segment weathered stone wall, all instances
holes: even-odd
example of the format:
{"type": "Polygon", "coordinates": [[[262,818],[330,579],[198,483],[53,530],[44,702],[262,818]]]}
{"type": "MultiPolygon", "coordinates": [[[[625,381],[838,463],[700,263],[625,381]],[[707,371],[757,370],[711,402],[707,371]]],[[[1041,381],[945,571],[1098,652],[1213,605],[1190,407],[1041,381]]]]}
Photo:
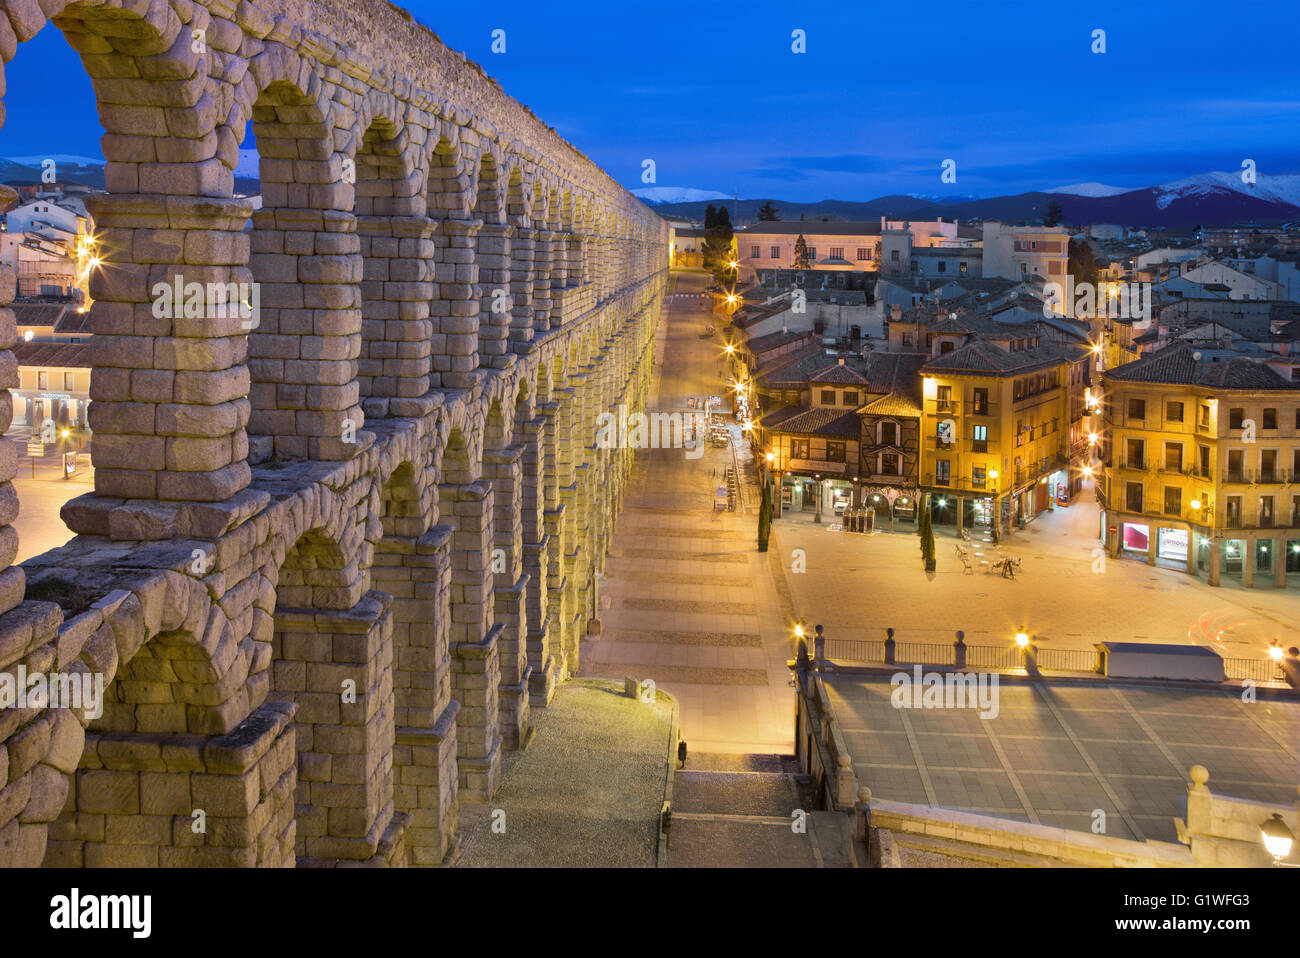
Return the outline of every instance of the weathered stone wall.
{"type": "MultiPolygon", "coordinates": [[[[557,683],[574,671],[632,452],[594,448],[595,416],[621,403],[638,408],[646,393],[666,275],[666,231],[661,221],[461,56],[383,0],[311,4],[284,0],[0,0],[0,71],[47,22],[79,51],[98,97],[110,194],[91,199],[106,264],[91,280],[95,493],[68,502],[62,515],[77,538],[16,568],[16,449],[0,441],[0,671],[103,676],[103,714],[36,703],[0,710],[0,865],[425,865],[440,862],[454,837],[460,801],[487,801],[500,779],[501,749],[518,747],[557,683]],[[222,306],[207,287],[194,310],[159,311],[156,285],[249,283],[261,302],[253,318],[222,306]],[[233,168],[250,122],[261,158],[263,208],[233,193],[233,168]]],[[[7,427],[15,375],[12,270],[0,271],[0,425],[7,427]]]]}

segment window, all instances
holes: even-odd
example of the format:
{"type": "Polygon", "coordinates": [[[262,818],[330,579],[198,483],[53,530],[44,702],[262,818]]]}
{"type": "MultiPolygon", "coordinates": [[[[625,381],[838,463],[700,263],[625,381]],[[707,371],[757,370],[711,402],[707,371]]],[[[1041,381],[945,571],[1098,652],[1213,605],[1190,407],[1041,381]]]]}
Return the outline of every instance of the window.
{"type": "Polygon", "coordinates": [[[1242,500],[1240,496],[1228,496],[1226,499],[1226,525],[1231,528],[1237,528],[1241,527],[1241,520],[1242,500]]]}
{"type": "Polygon", "coordinates": [[[1261,496],[1259,499],[1259,525],[1262,527],[1271,527],[1273,524],[1274,512],[1274,496],[1261,496]]]}
{"type": "Polygon", "coordinates": [[[846,390],[843,395],[843,405],[855,407],[859,404],[859,392],[846,390]]]}
{"type": "Polygon", "coordinates": [[[972,484],[973,488],[981,489],[986,487],[986,471],[985,467],[979,466],[974,466],[972,470],[972,484]]]}
{"type": "Polygon", "coordinates": [[[751,259],[756,259],[760,258],[761,249],[759,245],[751,246],[751,259]]]}
{"type": "Polygon", "coordinates": [[[972,451],[979,453],[987,453],[987,425],[976,425],[972,427],[972,451]]]}
{"type": "Polygon", "coordinates": [[[809,440],[803,439],[794,439],[791,444],[792,445],[791,458],[799,460],[806,460],[810,459],[810,444],[809,440]]]}
{"type": "Polygon", "coordinates": [[[1130,482],[1126,484],[1126,507],[1129,512],[1141,513],[1143,510],[1143,487],[1141,483],[1130,482]]]}
{"type": "Polygon", "coordinates": [[[902,337],[902,344],[905,346],[909,346],[913,344],[912,334],[905,332],[902,337]]]}
{"type": "Polygon", "coordinates": [[[988,415],[988,388],[975,388],[973,391],[973,404],[972,413],[978,415],[988,415]]]}
{"type": "Polygon", "coordinates": [[[1227,478],[1232,481],[1241,481],[1243,477],[1243,449],[1228,450],[1227,478]]]}
{"type": "Polygon", "coordinates": [[[1144,399],[1130,398],[1128,402],[1128,419],[1145,420],[1145,412],[1146,408],[1144,399]]]}
{"type": "Polygon", "coordinates": [[[959,265],[959,271],[964,277],[968,271],[968,265],[967,261],[961,261],[959,265]]]}
{"type": "Polygon", "coordinates": [[[1265,408],[1263,411],[1263,424],[1262,428],[1268,430],[1276,430],[1278,427],[1278,410],[1275,408],[1265,408]]]}
{"type": "Polygon", "coordinates": [[[871,259],[870,248],[860,248],[862,247],[856,249],[856,259],[860,261],[866,261],[871,259]]]}
{"type": "Polygon", "coordinates": [[[830,258],[835,259],[844,259],[844,248],[834,247],[830,247],[830,258]]]}
{"type": "Polygon", "coordinates": [[[949,409],[953,408],[951,399],[952,393],[951,386],[945,385],[941,385],[937,387],[937,405],[940,410],[949,409]]]}
{"type": "Polygon", "coordinates": [[[940,273],[946,273],[946,263],[940,260],[937,264],[937,271],[940,273]]]}
{"type": "Polygon", "coordinates": [[[1145,468],[1144,461],[1144,440],[1128,438],[1126,442],[1126,464],[1129,468],[1140,469],[1145,468]]]}
{"type": "Polygon", "coordinates": [[[821,392],[821,405],[835,405],[836,399],[836,395],[834,389],[823,389],[821,392]]]}
{"type": "Polygon", "coordinates": [[[1260,475],[1260,481],[1269,482],[1274,481],[1276,473],[1277,454],[1277,450],[1261,450],[1260,475]]]}
{"type": "MultiPolygon", "coordinates": [[[[1208,427],[1210,410],[1208,404],[1202,404],[1199,408],[1199,425],[1204,428],[1208,427]]],[[[1300,422],[1300,410],[1298,410],[1298,422],[1300,422]]]]}
{"type": "MultiPolygon", "coordinates": [[[[881,445],[891,446],[897,444],[897,424],[893,422],[881,422],[879,426],[880,442],[881,445]]],[[[1300,455],[1300,449],[1297,454],[1300,455]]]]}
{"type": "Polygon", "coordinates": [[[846,443],[841,441],[827,441],[827,461],[831,462],[842,463],[846,461],[846,443]]]}
{"type": "Polygon", "coordinates": [[[943,486],[948,486],[950,483],[950,463],[946,460],[936,460],[936,474],[935,479],[936,485],[943,486]]]}
{"type": "Polygon", "coordinates": [[[775,260],[781,258],[781,252],[779,246],[771,246],[770,249],[770,258],[775,260]]]}
{"type": "Polygon", "coordinates": [[[1244,413],[1243,408],[1231,408],[1229,414],[1229,426],[1233,429],[1237,429],[1242,428],[1244,413]]]}
{"type": "Polygon", "coordinates": [[[1017,420],[1016,427],[1016,446],[1018,447],[1023,445],[1025,441],[1026,431],[1022,420],[1017,420]]]}
{"type": "Polygon", "coordinates": [[[71,372],[65,372],[63,375],[64,384],[63,385],[64,391],[70,393],[75,391],[75,374],[71,372]]]}
{"type": "Polygon", "coordinates": [[[816,262],[817,257],[817,251],[815,247],[807,247],[808,256],[810,263],[816,262]]]}
{"type": "MultiPolygon", "coordinates": [[[[1295,414],[1296,429],[1300,431],[1300,407],[1297,407],[1295,414]]],[[[1297,369],[1293,369],[1293,373],[1300,371],[1300,367],[1295,368],[1297,369]]]]}
{"type": "Polygon", "coordinates": [[[895,453],[883,453],[882,460],[881,473],[888,475],[902,475],[900,457],[895,453]]]}
{"type": "Polygon", "coordinates": [[[1175,516],[1181,515],[1181,488],[1176,486],[1166,486],[1164,489],[1164,514],[1175,516]]]}
{"type": "Polygon", "coordinates": [[[895,249],[896,250],[891,250],[891,262],[897,263],[900,259],[899,255],[899,251],[895,249]]]}
{"type": "Polygon", "coordinates": [[[1169,422],[1183,423],[1184,419],[1184,403],[1171,401],[1167,404],[1166,411],[1166,417],[1169,422]]]}
{"type": "Polygon", "coordinates": [[[1165,471],[1182,472],[1182,445],[1179,443],[1166,443],[1165,448],[1165,471]]]}
{"type": "Polygon", "coordinates": [[[48,384],[48,371],[38,371],[37,376],[37,388],[41,391],[47,391],[49,387],[48,384]]]}
{"type": "MultiPolygon", "coordinates": [[[[1199,474],[1203,477],[1208,478],[1210,473],[1210,447],[1202,445],[1198,446],[1199,462],[1199,474]]],[[[1300,454],[1300,449],[1296,451],[1300,454]]]]}

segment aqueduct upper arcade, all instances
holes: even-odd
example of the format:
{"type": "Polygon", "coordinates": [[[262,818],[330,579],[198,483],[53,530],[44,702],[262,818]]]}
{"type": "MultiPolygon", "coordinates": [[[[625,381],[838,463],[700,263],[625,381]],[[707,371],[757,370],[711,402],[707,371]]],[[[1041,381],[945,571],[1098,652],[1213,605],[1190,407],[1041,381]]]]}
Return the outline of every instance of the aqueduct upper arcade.
{"type": "MultiPolygon", "coordinates": [[[[64,506],[71,543],[15,567],[15,449],[0,444],[0,670],[105,676],[103,715],[31,704],[0,710],[0,865],[154,865],[433,864],[447,852],[462,801],[487,801],[499,780],[502,750],[517,747],[557,683],[576,668],[631,453],[595,446],[595,416],[620,404],[639,409],[648,383],[667,260],[663,222],[461,56],[383,0],[307,3],[302,0],[0,0],[0,60],[7,64],[40,29],[58,29],[81,55],[99,105],[109,193],[90,200],[106,262],[91,281],[95,491],[64,506]],[[260,155],[261,203],[235,194],[233,170],[250,128],[260,155]],[[254,321],[212,299],[230,284],[258,291],[254,321]],[[203,301],[159,309],[159,284],[203,284],[203,301]]],[[[0,308],[0,386],[16,387],[13,311],[0,308]]],[[[0,273],[0,305],[14,299],[13,272],[0,273]]]]}

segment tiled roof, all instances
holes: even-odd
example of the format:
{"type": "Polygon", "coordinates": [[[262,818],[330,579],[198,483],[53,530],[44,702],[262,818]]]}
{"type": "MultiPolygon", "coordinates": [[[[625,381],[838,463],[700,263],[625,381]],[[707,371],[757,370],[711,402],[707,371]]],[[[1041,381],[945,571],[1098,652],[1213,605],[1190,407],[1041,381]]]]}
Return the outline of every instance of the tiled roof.
{"type": "Polygon", "coordinates": [[[846,365],[842,365],[837,362],[837,364],[817,372],[810,377],[810,381],[829,384],[861,384],[867,381],[865,376],[846,365]]]}
{"type": "Polygon", "coordinates": [[[10,308],[14,311],[16,326],[28,326],[49,327],[53,328],[69,307],[64,304],[34,303],[15,303],[10,308]]]}
{"type": "Polygon", "coordinates": [[[747,340],[746,347],[757,359],[762,353],[802,338],[806,338],[812,341],[816,338],[811,330],[783,330],[747,340]]]}
{"type": "Polygon", "coordinates": [[[924,371],[970,372],[995,374],[1024,372],[1080,358],[1084,353],[1082,349],[1062,344],[1049,344],[1030,349],[1009,351],[984,340],[974,340],[952,351],[929,360],[923,367],[924,371]]]}
{"type": "Polygon", "coordinates": [[[54,332],[61,335],[72,335],[76,334],[89,335],[92,331],[90,311],[80,312],[69,308],[60,319],[55,323],[54,332]]]}
{"type": "Polygon", "coordinates": [[[855,410],[845,410],[833,407],[788,407],[770,413],[761,420],[762,427],[772,431],[813,435],[831,435],[857,438],[861,430],[860,421],[855,410]]]}
{"type": "Polygon", "coordinates": [[[918,417],[922,415],[922,410],[918,404],[905,394],[888,394],[871,401],[861,407],[857,410],[859,414],[886,415],[918,417]]]}
{"type": "Polygon", "coordinates": [[[1107,371],[1104,376],[1121,381],[1199,386],[1223,389],[1300,389],[1300,385],[1284,378],[1272,368],[1242,356],[1233,355],[1225,360],[1217,359],[1224,353],[1199,350],[1189,343],[1176,342],[1134,361],[1107,371]]]}
{"type": "Polygon", "coordinates": [[[90,343],[56,343],[20,341],[11,348],[19,366],[46,367],[91,368],[90,343]]]}

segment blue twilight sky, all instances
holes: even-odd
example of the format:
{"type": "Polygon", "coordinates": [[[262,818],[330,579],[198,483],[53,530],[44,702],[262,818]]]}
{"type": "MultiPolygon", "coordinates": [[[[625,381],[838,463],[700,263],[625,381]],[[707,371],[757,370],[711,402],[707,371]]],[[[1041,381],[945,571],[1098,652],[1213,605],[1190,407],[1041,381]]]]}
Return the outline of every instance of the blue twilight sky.
{"type": "MultiPolygon", "coordinates": [[[[629,188],[641,187],[642,159],[655,159],[658,186],[692,187],[799,201],[866,199],[891,193],[991,196],[1089,181],[1134,188],[1213,170],[1240,170],[1243,157],[1256,160],[1260,173],[1300,172],[1300,90],[1296,62],[1300,5],[1291,0],[1070,3],[1013,0],[805,3],[526,2],[458,3],[407,0],[405,5],[449,46],[478,61],[516,97],[629,188]],[[946,157],[957,161],[957,183],[942,184],[939,168],[946,157]],[[506,30],[506,53],[491,53],[492,30],[506,30]],[[807,53],[791,52],[791,32],[806,30],[807,53]],[[1092,30],[1106,30],[1106,53],[1092,54],[1092,30]]],[[[21,50],[7,70],[6,125],[0,132],[0,156],[71,154],[99,156],[100,129],[88,79],[58,32],[48,28],[21,50]]]]}

